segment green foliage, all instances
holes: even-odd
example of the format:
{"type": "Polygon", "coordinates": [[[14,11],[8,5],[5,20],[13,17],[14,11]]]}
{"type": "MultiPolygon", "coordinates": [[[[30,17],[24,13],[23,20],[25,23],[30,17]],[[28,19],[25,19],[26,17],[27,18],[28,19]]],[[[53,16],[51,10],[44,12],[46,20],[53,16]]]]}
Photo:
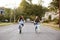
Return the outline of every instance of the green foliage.
{"type": "Polygon", "coordinates": [[[30,2],[29,4],[26,0],[22,0],[22,1],[18,8],[13,10],[12,11],[12,15],[11,13],[11,9],[7,8],[5,8],[5,15],[4,16],[6,20],[7,18],[10,22],[10,17],[13,22],[14,18],[14,14],[15,16],[15,20],[17,21],[19,19],[20,15],[23,15],[25,19],[27,18],[31,18],[29,19],[34,20],[34,19],[37,14],[40,18],[43,16],[44,16],[45,12],[49,10],[41,5],[37,5],[35,4],[33,5],[31,1],[33,0],[29,0],[30,2]],[[34,16],[31,16],[32,15],[34,16]]]}
{"type": "Polygon", "coordinates": [[[58,11],[56,10],[59,9],[59,0],[52,0],[52,2],[50,4],[50,9],[54,11],[58,11]]]}
{"type": "MultiPolygon", "coordinates": [[[[19,7],[18,6],[18,11],[20,8],[20,11],[19,11],[22,15],[27,16],[36,15],[34,16],[38,15],[41,19],[42,15],[43,17],[44,15],[47,10],[47,8],[43,7],[41,6],[43,5],[38,5],[34,4],[36,5],[30,4],[25,0],[22,0],[22,1],[19,7]]],[[[31,2],[33,0],[28,0],[31,2]]],[[[17,11],[17,13],[18,13],[18,12],[17,11]]]]}
{"type": "Polygon", "coordinates": [[[59,0],[53,0],[51,3],[51,5],[57,9],[59,8],[59,0]]]}
{"type": "Polygon", "coordinates": [[[0,13],[0,20],[1,22],[5,22],[5,20],[6,20],[10,21],[10,17],[12,17],[11,13],[11,9],[9,8],[4,8],[4,15],[1,15],[0,13]]]}
{"type": "Polygon", "coordinates": [[[45,20],[45,21],[42,22],[44,23],[49,23],[50,21],[49,20],[45,20]]]}
{"type": "Polygon", "coordinates": [[[33,15],[30,16],[31,21],[34,21],[35,20],[35,16],[33,15]]]}
{"type": "Polygon", "coordinates": [[[5,8],[5,16],[4,14],[5,19],[9,20],[10,19],[11,9],[7,8],[5,8]]]}
{"type": "Polygon", "coordinates": [[[55,24],[59,24],[59,20],[60,19],[54,18],[53,22],[55,22],[55,24]]]}
{"type": "Polygon", "coordinates": [[[27,0],[31,3],[29,4],[32,4],[32,0],[27,0]]]}
{"type": "Polygon", "coordinates": [[[0,21],[4,20],[5,18],[3,17],[5,16],[0,14],[0,21]]]}

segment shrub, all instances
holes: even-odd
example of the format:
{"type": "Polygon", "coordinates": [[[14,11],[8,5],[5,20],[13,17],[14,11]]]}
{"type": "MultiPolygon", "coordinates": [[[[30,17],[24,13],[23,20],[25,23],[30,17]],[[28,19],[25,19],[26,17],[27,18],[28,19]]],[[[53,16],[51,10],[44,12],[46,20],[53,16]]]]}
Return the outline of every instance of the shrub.
{"type": "Polygon", "coordinates": [[[54,24],[59,24],[59,19],[58,18],[54,18],[54,20],[52,20],[56,23],[54,24]]]}
{"type": "Polygon", "coordinates": [[[42,22],[46,23],[49,23],[51,21],[48,20],[46,20],[42,22]]]}

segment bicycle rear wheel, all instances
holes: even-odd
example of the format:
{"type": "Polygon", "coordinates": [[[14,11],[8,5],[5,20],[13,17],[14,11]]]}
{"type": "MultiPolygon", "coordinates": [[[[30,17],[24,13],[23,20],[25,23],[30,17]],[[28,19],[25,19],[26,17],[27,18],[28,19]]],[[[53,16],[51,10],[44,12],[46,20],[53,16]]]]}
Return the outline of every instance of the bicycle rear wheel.
{"type": "Polygon", "coordinates": [[[35,27],[35,33],[37,31],[37,27],[35,27]]]}
{"type": "Polygon", "coordinates": [[[19,32],[21,35],[21,28],[19,32]]]}
{"type": "Polygon", "coordinates": [[[20,35],[22,31],[22,27],[20,26],[19,26],[19,31],[20,35]]]}

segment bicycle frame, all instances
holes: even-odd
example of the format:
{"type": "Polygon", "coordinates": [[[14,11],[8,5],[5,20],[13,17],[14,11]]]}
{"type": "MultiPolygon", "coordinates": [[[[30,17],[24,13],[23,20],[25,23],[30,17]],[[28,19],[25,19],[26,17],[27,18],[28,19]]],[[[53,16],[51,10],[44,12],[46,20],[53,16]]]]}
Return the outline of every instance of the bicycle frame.
{"type": "Polygon", "coordinates": [[[19,27],[19,32],[21,35],[22,28],[22,24],[20,24],[19,27]]]}
{"type": "Polygon", "coordinates": [[[35,30],[36,32],[40,30],[40,28],[39,30],[40,24],[38,22],[35,26],[35,30]]]}

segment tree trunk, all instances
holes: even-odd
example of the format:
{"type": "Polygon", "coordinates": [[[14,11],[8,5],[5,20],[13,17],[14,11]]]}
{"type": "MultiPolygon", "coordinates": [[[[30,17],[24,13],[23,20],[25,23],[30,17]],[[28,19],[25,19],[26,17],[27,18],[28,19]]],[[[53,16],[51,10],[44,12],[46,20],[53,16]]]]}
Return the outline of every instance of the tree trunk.
{"type": "Polygon", "coordinates": [[[59,29],[60,27],[60,0],[59,1],[59,29]]]}
{"type": "Polygon", "coordinates": [[[12,10],[9,11],[11,11],[10,16],[10,23],[12,20],[11,21],[12,18],[12,10]]]}

